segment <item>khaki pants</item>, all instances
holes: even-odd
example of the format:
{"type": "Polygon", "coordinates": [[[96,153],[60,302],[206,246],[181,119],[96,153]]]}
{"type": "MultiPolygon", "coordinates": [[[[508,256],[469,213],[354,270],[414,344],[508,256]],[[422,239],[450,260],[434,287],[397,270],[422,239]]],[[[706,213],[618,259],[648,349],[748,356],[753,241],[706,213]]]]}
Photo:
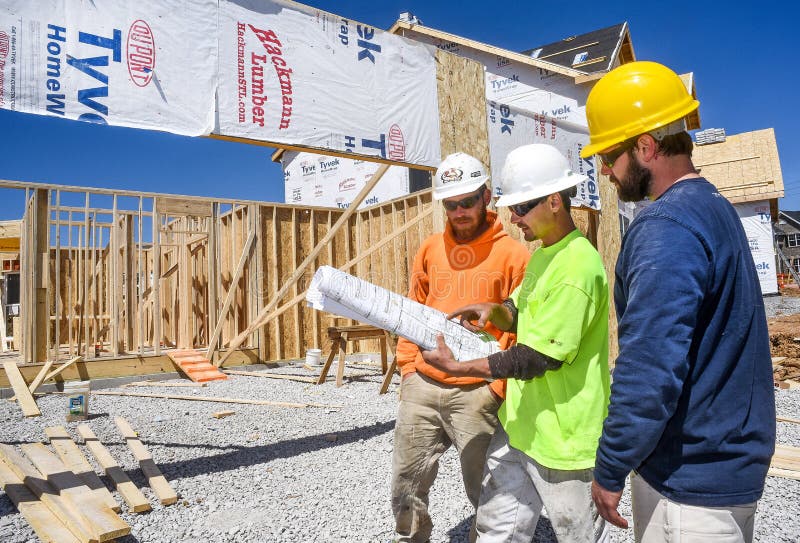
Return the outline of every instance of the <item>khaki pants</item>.
{"type": "Polygon", "coordinates": [[[481,543],[492,542],[528,543],[532,540],[543,505],[559,542],[605,542],[610,540],[609,526],[598,513],[591,498],[592,469],[556,470],[545,467],[524,453],[510,446],[508,436],[502,426],[498,426],[489,448],[483,485],[476,521],[478,539],[481,543]]]}
{"type": "Polygon", "coordinates": [[[632,507],[635,539],[637,543],[749,543],[753,541],[754,522],[757,502],[741,506],[713,507],[692,506],[678,503],[668,499],[654,489],[640,476],[634,473],[631,478],[632,507]]]}
{"type": "Polygon", "coordinates": [[[487,447],[498,421],[496,415],[499,405],[487,384],[464,386],[446,385],[416,373],[402,381],[394,438],[392,485],[392,507],[395,519],[396,536],[399,541],[416,542],[428,542],[433,526],[428,510],[428,494],[437,474],[439,457],[453,444],[459,454],[464,484],[468,499],[477,507],[487,447]]]}

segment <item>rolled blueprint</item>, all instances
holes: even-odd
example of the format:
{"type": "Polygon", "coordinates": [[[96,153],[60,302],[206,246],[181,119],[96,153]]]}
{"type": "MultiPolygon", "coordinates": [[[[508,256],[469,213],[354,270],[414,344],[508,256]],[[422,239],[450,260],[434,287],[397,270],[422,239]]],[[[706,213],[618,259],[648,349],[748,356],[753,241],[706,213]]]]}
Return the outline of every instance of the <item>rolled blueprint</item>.
{"type": "Polygon", "coordinates": [[[316,271],[306,295],[308,306],[390,331],[418,345],[423,350],[435,349],[437,334],[443,333],[447,346],[451,349],[456,360],[462,361],[485,357],[500,350],[498,342],[488,333],[474,333],[461,326],[458,322],[448,319],[445,313],[423,305],[408,298],[328,266],[322,266],[316,271]]]}

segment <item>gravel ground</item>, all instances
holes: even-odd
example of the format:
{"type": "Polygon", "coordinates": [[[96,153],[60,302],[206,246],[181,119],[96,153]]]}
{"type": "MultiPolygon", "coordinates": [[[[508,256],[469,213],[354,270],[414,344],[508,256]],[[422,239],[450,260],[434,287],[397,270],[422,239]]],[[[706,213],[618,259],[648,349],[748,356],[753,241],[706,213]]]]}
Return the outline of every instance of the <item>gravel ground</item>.
{"type": "Polygon", "coordinates": [[[800,313],[800,296],[766,296],[763,298],[765,306],[766,314],[767,318],[770,318],[783,315],[790,315],[800,313]]]}
{"type": "MultiPolygon", "coordinates": [[[[339,389],[331,382],[318,386],[290,381],[238,376],[202,388],[130,387],[123,391],[319,403],[342,408],[284,408],[131,397],[91,396],[89,425],[154,505],[152,513],[122,515],[132,528],[131,536],[119,539],[120,543],[229,542],[380,542],[392,539],[389,487],[393,430],[397,398],[395,385],[387,395],[378,396],[380,378],[368,368],[347,366],[352,379],[339,389]],[[114,415],[127,418],[181,498],[176,506],[159,506],[113,424],[114,415]],[[212,412],[235,409],[236,415],[216,420],[212,412]]],[[[434,527],[432,542],[465,542],[471,520],[470,507],[464,495],[456,456],[449,451],[442,458],[439,474],[430,496],[434,527]]],[[[766,542],[797,542],[800,538],[800,481],[769,477],[756,520],[756,540],[766,542]]],[[[49,395],[38,400],[43,417],[24,420],[16,404],[0,400],[0,441],[11,443],[45,441],[44,427],[65,424],[74,437],[76,423],[64,423],[65,396],[49,395]]],[[[36,541],[35,535],[4,494],[0,492],[0,541],[11,543],[36,541]]],[[[800,419],[800,390],[777,390],[778,415],[800,419]]],[[[800,424],[778,422],[778,442],[800,447],[800,424]]],[[[555,541],[545,516],[541,519],[534,542],[555,541]]],[[[297,362],[272,371],[301,375],[312,375],[297,362]]],[[[633,541],[632,532],[613,529],[613,542],[633,541]]],[[[620,511],[630,519],[629,497],[626,491],[620,511]]]]}

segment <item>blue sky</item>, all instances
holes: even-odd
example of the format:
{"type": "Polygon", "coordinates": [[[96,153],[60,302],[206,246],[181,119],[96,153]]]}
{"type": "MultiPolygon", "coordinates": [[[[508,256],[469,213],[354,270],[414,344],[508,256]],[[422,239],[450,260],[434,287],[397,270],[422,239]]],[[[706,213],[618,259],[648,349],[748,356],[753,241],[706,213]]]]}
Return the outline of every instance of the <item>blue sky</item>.
{"type": "MultiPolygon", "coordinates": [[[[703,128],[724,128],[729,135],[773,127],[777,138],[786,195],[779,203],[781,209],[800,210],[800,140],[794,135],[798,129],[797,94],[800,82],[796,66],[795,19],[787,10],[786,3],[767,1],[745,7],[708,1],[656,3],[555,1],[501,2],[435,2],[410,0],[336,1],[317,0],[310,5],[387,30],[402,11],[411,11],[428,26],[517,52],[628,20],[636,59],[660,61],[680,73],[692,71],[695,75],[703,128]]],[[[0,179],[30,181],[153,192],[276,201],[283,201],[283,181],[279,165],[270,162],[271,148],[200,138],[191,138],[155,132],[97,125],[0,110],[1,155],[0,179]]],[[[0,220],[20,218],[22,211],[22,192],[0,189],[0,220]]]]}

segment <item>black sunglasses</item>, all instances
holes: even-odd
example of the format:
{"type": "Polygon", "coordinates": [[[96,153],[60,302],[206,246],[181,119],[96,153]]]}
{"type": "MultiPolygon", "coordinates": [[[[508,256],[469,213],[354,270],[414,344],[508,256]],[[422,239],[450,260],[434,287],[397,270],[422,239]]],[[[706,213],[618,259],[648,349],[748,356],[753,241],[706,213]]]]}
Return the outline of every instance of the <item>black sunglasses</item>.
{"type": "Polygon", "coordinates": [[[637,138],[632,138],[625,141],[618,147],[606,153],[598,153],[599,158],[606,167],[611,168],[621,155],[633,148],[636,144],[637,138]]]}
{"type": "Polygon", "coordinates": [[[462,207],[464,209],[472,209],[482,197],[485,187],[485,185],[479,189],[477,193],[457,201],[449,201],[443,200],[442,202],[446,210],[451,211],[455,211],[458,207],[462,207]]]}
{"type": "Polygon", "coordinates": [[[540,198],[516,204],[513,204],[508,206],[512,213],[520,217],[523,217],[542,202],[548,198],[545,196],[540,198]]]}

